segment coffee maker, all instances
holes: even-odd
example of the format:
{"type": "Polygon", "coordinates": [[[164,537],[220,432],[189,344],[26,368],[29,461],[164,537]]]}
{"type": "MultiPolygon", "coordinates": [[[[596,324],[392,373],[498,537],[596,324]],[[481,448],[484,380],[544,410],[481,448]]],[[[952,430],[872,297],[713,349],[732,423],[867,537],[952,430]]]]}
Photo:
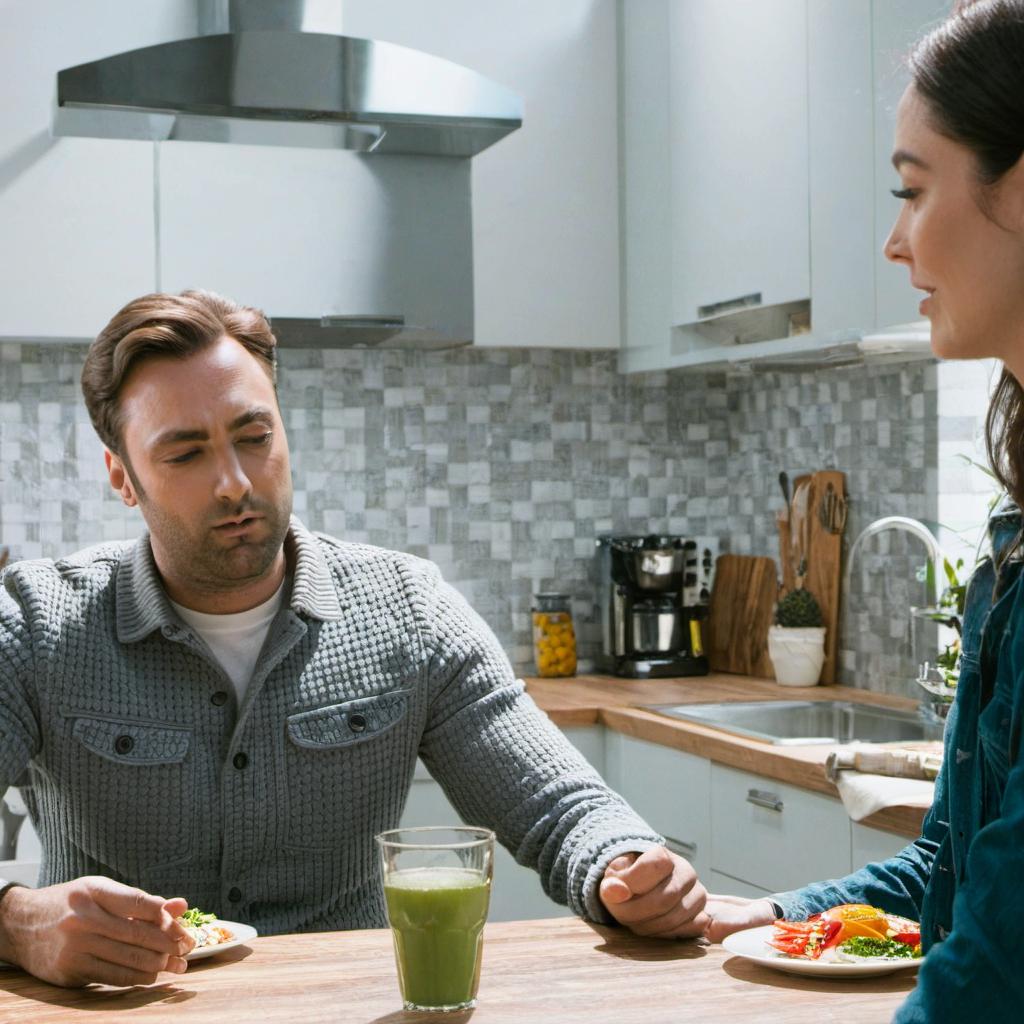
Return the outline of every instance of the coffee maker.
{"type": "Polygon", "coordinates": [[[701,640],[701,623],[707,616],[710,598],[711,551],[700,552],[696,541],[677,536],[602,536],[596,541],[599,588],[599,613],[602,624],[602,653],[596,661],[598,669],[621,677],[640,678],[705,675],[710,671],[701,640]]]}

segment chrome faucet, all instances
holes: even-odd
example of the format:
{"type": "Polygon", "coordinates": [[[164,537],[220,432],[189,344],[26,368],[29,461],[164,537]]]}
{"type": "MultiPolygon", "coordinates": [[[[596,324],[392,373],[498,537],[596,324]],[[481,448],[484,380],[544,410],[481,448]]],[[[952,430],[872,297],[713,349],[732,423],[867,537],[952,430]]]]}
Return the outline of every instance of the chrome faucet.
{"type": "Polygon", "coordinates": [[[935,535],[920,521],[909,517],[899,516],[888,516],[874,521],[860,533],[850,548],[843,577],[843,593],[846,598],[849,593],[849,583],[855,556],[860,546],[865,539],[887,530],[894,530],[908,533],[922,541],[927,549],[932,571],[932,581],[934,589],[934,603],[938,604],[942,591],[943,571],[945,556],[935,535]]]}

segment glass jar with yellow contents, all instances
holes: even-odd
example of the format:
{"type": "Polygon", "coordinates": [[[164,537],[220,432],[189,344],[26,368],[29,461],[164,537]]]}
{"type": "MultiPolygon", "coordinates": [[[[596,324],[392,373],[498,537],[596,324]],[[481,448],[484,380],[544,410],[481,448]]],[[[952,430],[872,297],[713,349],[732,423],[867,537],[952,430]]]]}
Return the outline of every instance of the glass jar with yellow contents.
{"type": "Polygon", "coordinates": [[[566,677],[575,675],[577,666],[576,643],[569,596],[564,594],[542,593],[535,595],[532,610],[533,637],[535,658],[538,675],[542,677],[566,677]]]}

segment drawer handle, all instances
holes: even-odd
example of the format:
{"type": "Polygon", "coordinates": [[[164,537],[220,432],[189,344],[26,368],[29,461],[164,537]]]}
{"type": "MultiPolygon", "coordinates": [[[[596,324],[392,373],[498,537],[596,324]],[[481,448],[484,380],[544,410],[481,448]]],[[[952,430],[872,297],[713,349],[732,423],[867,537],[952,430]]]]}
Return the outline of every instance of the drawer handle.
{"type": "Polygon", "coordinates": [[[746,799],[750,803],[771,810],[778,812],[782,812],[784,807],[783,801],[777,794],[766,791],[754,789],[749,789],[746,799]]]}
{"type": "Polygon", "coordinates": [[[684,841],[665,836],[665,847],[675,853],[692,862],[697,854],[697,844],[693,842],[684,841]]]}

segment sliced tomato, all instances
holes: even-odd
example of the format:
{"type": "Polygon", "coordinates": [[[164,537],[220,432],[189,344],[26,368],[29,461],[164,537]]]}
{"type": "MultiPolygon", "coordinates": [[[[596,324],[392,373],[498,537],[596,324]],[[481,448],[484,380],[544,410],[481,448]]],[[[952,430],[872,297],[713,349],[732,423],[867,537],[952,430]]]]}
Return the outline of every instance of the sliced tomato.
{"type": "Polygon", "coordinates": [[[916,946],[920,944],[921,939],[920,932],[906,931],[891,936],[895,940],[910,946],[916,946]]]}
{"type": "Polygon", "coordinates": [[[826,949],[839,943],[843,929],[842,924],[837,921],[829,921],[826,925],[826,929],[824,934],[821,948],[826,949]]]}
{"type": "Polygon", "coordinates": [[[781,952],[791,956],[800,956],[804,955],[807,945],[807,937],[794,937],[790,939],[780,937],[769,940],[768,944],[781,952]]]}
{"type": "Polygon", "coordinates": [[[816,924],[809,921],[800,922],[796,922],[780,919],[773,922],[773,927],[777,932],[808,935],[815,930],[816,924]]]}

